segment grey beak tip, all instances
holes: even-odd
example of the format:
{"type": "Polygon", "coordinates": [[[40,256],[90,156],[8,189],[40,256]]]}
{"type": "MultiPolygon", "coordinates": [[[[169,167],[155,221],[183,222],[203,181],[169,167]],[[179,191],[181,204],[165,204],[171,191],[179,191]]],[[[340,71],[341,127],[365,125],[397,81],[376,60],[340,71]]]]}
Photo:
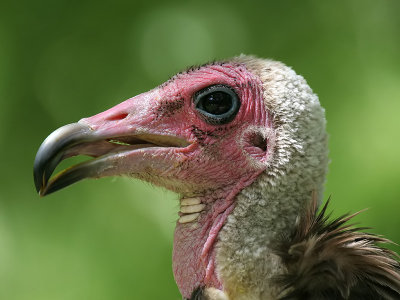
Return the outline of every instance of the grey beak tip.
{"type": "Polygon", "coordinates": [[[64,126],[56,130],[48,136],[40,146],[35,158],[33,169],[33,174],[36,190],[41,197],[47,195],[56,189],[51,190],[48,186],[49,180],[51,175],[63,157],[64,150],[83,140],[90,138],[91,129],[87,126],[79,123],[73,123],[64,126]]]}

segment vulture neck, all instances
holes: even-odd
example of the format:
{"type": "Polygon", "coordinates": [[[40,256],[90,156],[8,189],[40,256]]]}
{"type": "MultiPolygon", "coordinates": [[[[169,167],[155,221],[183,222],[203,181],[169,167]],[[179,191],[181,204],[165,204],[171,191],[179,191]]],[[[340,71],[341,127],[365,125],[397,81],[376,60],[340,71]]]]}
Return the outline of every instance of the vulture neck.
{"type": "MultiPolygon", "coordinates": [[[[174,236],[173,263],[173,268],[174,276],[180,291],[185,298],[190,298],[193,291],[197,288],[207,286],[219,289],[223,289],[223,285],[216,271],[217,264],[216,259],[217,250],[216,245],[219,241],[219,234],[229,216],[235,208],[236,204],[236,197],[244,187],[248,186],[255,181],[257,177],[262,171],[246,176],[237,182],[215,190],[206,193],[200,197],[201,203],[206,206],[196,221],[187,223],[177,223],[174,236]]],[[[193,197],[193,193],[185,193],[183,198],[193,197]]]]}
{"type": "Polygon", "coordinates": [[[277,290],[272,279],[276,276],[285,273],[284,267],[275,252],[279,241],[292,234],[298,219],[306,204],[311,199],[312,189],[299,183],[294,179],[279,183],[274,186],[270,185],[266,174],[262,174],[253,184],[243,190],[237,195],[234,209],[227,219],[219,234],[219,241],[216,246],[216,269],[223,286],[224,291],[229,295],[230,299],[276,299],[277,290]]]}
{"type": "Polygon", "coordinates": [[[188,299],[196,288],[206,286],[224,290],[232,300],[239,299],[271,299],[275,292],[273,283],[269,279],[284,272],[278,256],[274,254],[279,239],[292,233],[295,227],[296,221],[304,206],[311,197],[312,189],[306,190],[306,185],[287,180],[283,183],[271,185],[265,173],[258,173],[235,185],[201,198],[206,207],[196,222],[182,224],[178,223],[175,232],[173,258],[173,270],[176,281],[183,296],[188,299]]]}

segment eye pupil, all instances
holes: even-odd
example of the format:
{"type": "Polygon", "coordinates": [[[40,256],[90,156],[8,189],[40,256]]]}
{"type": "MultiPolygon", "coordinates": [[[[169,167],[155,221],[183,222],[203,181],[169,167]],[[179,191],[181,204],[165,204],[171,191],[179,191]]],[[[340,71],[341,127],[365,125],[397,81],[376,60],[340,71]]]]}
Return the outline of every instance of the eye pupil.
{"type": "Polygon", "coordinates": [[[230,95],[224,92],[220,91],[216,91],[209,94],[204,97],[203,102],[203,106],[205,111],[212,114],[216,115],[220,115],[225,113],[228,112],[232,105],[232,100],[230,95]]]}

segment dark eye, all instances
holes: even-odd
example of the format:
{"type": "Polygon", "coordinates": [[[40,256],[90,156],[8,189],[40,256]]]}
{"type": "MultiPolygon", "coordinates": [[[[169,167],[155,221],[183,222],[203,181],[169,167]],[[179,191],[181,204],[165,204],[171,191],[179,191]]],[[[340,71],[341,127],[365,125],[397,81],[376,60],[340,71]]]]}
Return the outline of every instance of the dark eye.
{"type": "Polygon", "coordinates": [[[239,97],[237,95],[230,86],[222,85],[212,85],[201,90],[197,92],[194,96],[194,103],[195,107],[207,122],[211,124],[224,124],[230,122],[236,115],[239,109],[240,105],[239,97]]]}

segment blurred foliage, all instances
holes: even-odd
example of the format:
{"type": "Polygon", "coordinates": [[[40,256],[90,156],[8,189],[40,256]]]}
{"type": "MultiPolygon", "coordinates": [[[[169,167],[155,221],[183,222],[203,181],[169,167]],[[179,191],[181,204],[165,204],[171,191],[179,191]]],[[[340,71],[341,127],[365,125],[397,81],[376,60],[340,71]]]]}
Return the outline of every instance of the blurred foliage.
{"type": "Polygon", "coordinates": [[[330,135],[331,162],[326,194],[333,196],[334,215],[369,207],[356,221],[373,226],[373,230],[400,243],[400,183],[400,118],[400,2],[396,0],[284,1],[119,1],[85,1],[47,0],[0,2],[0,185],[0,299],[180,299],[171,270],[172,237],[177,208],[176,195],[130,179],[87,180],[41,200],[34,191],[32,176],[33,159],[42,140],[51,132],[60,126],[97,113],[127,98],[152,88],[186,66],[245,53],[282,60],[305,77],[318,95],[326,110],[330,135]]]}

